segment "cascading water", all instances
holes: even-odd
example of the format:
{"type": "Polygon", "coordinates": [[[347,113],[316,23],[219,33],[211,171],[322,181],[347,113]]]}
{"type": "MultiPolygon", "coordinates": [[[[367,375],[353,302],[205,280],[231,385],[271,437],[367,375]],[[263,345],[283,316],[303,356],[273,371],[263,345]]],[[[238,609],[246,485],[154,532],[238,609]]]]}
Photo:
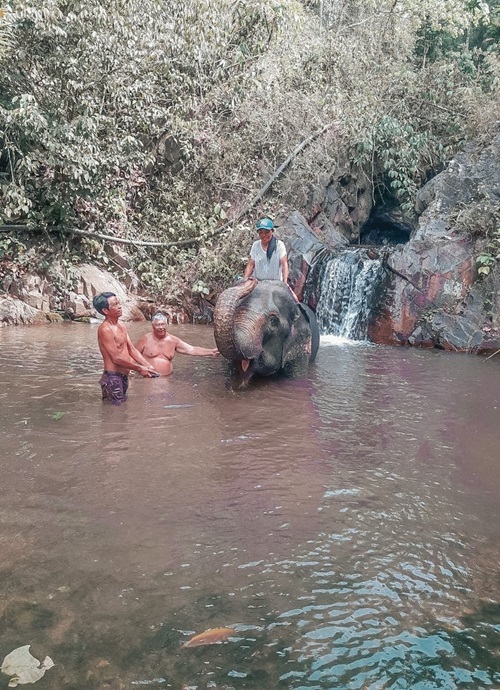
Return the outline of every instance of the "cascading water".
{"type": "Polygon", "coordinates": [[[354,340],[367,340],[368,325],[374,309],[379,299],[384,282],[385,272],[380,259],[370,259],[365,249],[346,249],[336,256],[332,256],[323,263],[319,277],[319,295],[316,312],[321,334],[339,336],[354,340]]]}

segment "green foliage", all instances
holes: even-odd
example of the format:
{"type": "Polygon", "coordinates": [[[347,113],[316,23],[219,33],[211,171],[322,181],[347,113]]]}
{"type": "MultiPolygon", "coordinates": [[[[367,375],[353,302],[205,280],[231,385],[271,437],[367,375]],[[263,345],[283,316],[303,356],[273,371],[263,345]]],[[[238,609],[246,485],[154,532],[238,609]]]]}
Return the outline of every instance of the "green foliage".
{"type": "Polygon", "coordinates": [[[234,79],[242,56],[255,54],[270,39],[275,22],[265,3],[252,3],[235,14],[229,12],[230,3],[169,3],[168,13],[163,2],[77,2],[62,4],[52,0],[39,4],[26,0],[16,3],[13,33],[15,58],[0,80],[2,97],[0,113],[4,142],[1,162],[5,179],[2,215],[9,220],[29,219],[39,225],[78,223],[82,217],[97,229],[109,223],[124,228],[139,216],[128,217],[130,202],[138,201],[142,191],[136,178],[140,171],[152,173],[158,162],[158,147],[165,134],[176,141],[181,159],[189,158],[193,146],[190,121],[198,99],[222,79],[234,79]]]}
{"type": "Polygon", "coordinates": [[[472,57],[476,65],[483,58],[484,54],[496,49],[500,36],[500,2],[493,0],[486,2],[479,0],[472,0],[466,4],[467,10],[464,14],[465,22],[456,24],[454,31],[444,22],[432,23],[429,18],[425,20],[417,33],[417,42],[415,48],[415,57],[423,64],[427,61],[433,62],[444,57],[451,57],[455,55],[460,62],[462,56],[472,57]]]}
{"type": "Polygon", "coordinates": [[[10,29],[11,15],[8,8],[0,7],[0,59],[5,57],[8,53],[12,46],[10,36],[10,29]]]}
{"type": "Polygon", "coordinates": [[[209,295],[210,291],[209,287],[208,287],[204,281],[200,280],[197,280],[193,285],[191,289],[193,293],[198,293],[204,295],[209,295]]]}
{"type": "Polygon", "coordinates": [[[26,251],[26,245],[20,241],[16,238],[8,236],[4,236],[0,235],[0,260],[3,259],[13,260],[17,259],[19,255],[26,251]]]}
{"type": "Polygon", "coordinates": [[[429,166],[438,161],[441,147],[428,131],[418,132],[410,122],[404,123],[397,119],[387,115],[383,115],[379,122],[375,123],[369,137],[362,140],[357,147],[356,163],[363,167],[368,168],[370,161],[375,165],[383,170],[382,183],[388,185],[389,189],[401,202],[402,208],[407,212],[411,211],[415,193],[423,181],[425,170],[425,163],[429,166]]]}
{"type": "Polygon", "coordinates": [[[500,259],[500,218],[499,220],[499,224],[493,231],[488,234],[488,240],[480,254],[476,258],[477,272],[480,277],[489,275],[496,264],[500,259]]]}
{"type": "MultiPolygon", "coordinates": [[[[489,253],[481,253],[476,259],[477,267],[478,265],[477,271],[480,276],[484,276],[489,275],[498,258],[500,258],[500,255],[494,256],[489,253]]],[[[500,246],[496,246],[497,252],[500,248],[500,246]]]]}
{"type": "Polygon", "coordinates": [[[500,259],[500,203],[481,193],[479,189],[479,199],[470,204],[466,207],[458,210],[452,217],[453,228],[460,233],[466,233],[475,243],[477,250],[475,261],[478,277],[483,278],[489,275],[500,259]]]}

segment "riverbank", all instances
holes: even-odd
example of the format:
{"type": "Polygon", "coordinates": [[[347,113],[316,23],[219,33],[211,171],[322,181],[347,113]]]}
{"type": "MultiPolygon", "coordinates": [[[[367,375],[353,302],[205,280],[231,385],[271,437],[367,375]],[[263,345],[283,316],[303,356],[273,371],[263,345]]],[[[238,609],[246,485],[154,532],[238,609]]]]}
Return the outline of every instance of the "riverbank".
{"type": "MultiPolygon", "coordinates": [[[[458,352],[493,353],[500,347],[500,137],[498,133],[487,143],[471,143],[415,194],[415,219],[401,216],[400,208],[365,207],[364,222],[353,236],[355,223],[345,224],[342,219],[353,216],[343,200],[336,196],[334,205],[323,199],[318,207],[311,207],[305,216],[298,209],[275,217],[278,236],[285,241],[289,255],[290,280],[297,295],[312,294],[303,288],[316,278],[310,270],[326,258],[364,245],[372,256],[381,258],[386,274],[384,288],[369,317],[368,336],[375,343],[445,349],[458,352]]],[[[168,314],[171,323],[210,322],[217,295],[232,282],[231,267],[234,275],[244,267],[252,230],[228,229],[200,249],[206,265],[214,268],[201,280],[196,255],[182,257],[183,270],[176,270],[176,257],[171,257],[168,263],[152,257],[140,263],[131,259],[120,246],[109,242],[101,243],[95,260],[66,241],[24,239],[22,235],[2,236],[0,244],[4,256],[0,261],[0,322],[9,326],[67,319],[78,320],[93,318],[92,299],[99,291],[115,291],[124,305],[124,320],[146,320],[159,307],[168,314]],[[142,274],[133,268],[142,267],[142,274]]]]}

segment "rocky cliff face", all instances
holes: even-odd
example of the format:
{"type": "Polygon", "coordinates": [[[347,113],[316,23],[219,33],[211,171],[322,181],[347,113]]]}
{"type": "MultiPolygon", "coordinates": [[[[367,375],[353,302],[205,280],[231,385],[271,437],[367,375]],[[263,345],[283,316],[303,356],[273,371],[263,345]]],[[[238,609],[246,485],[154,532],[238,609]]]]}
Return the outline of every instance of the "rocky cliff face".
{"type": "Polygon", "coordinates": [[[393,250],[387,255],[387,268],[391,276],[391,282],[379,315],[372,324],[369,332],[371,339],[375,342],[444,348],[448,350],[480,353],[500,348],[500,270],[495,257],[488,275],[478,276],[476,258],[490,239],[494,228],[481,227],[481,217],[500,219],[500,135],[497,135],[490,146],[483,148],[471,145],[453,159],[447,169],[434,178],[420,190],[416,200],[416,209],[419,214],[418,224],[408,243],[393,250]],[[477,218],[470,212],[477,208],[477,218]],[[460,219],[465,213],[467,221],[460,219]]]}

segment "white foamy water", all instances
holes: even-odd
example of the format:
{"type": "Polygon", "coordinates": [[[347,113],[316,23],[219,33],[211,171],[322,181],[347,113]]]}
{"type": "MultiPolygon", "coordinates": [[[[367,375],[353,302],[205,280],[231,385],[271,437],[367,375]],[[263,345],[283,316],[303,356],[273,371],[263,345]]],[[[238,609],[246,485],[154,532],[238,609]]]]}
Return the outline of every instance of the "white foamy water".
{"type": "Polygon", "coordinates": [[[367,337],[369,324],[378,300],[383,283],[385,273],[381,261],[369,259],[364,250],[350,248],[335,256],[330,257],[325,263],[320,276],[320,293],[317,308],[317,316],[320,329],[320,333],[364,341],[367,337]]]}
{"type": "Polygon", "coordinates": [[[349,338],[343,336],[329,335],[320,335],[320,347],[343,346],[349,345],[350,346],[354,346],[365,345],[370,344],[369,341],[361,341],[353,340],[349,338]]]}

